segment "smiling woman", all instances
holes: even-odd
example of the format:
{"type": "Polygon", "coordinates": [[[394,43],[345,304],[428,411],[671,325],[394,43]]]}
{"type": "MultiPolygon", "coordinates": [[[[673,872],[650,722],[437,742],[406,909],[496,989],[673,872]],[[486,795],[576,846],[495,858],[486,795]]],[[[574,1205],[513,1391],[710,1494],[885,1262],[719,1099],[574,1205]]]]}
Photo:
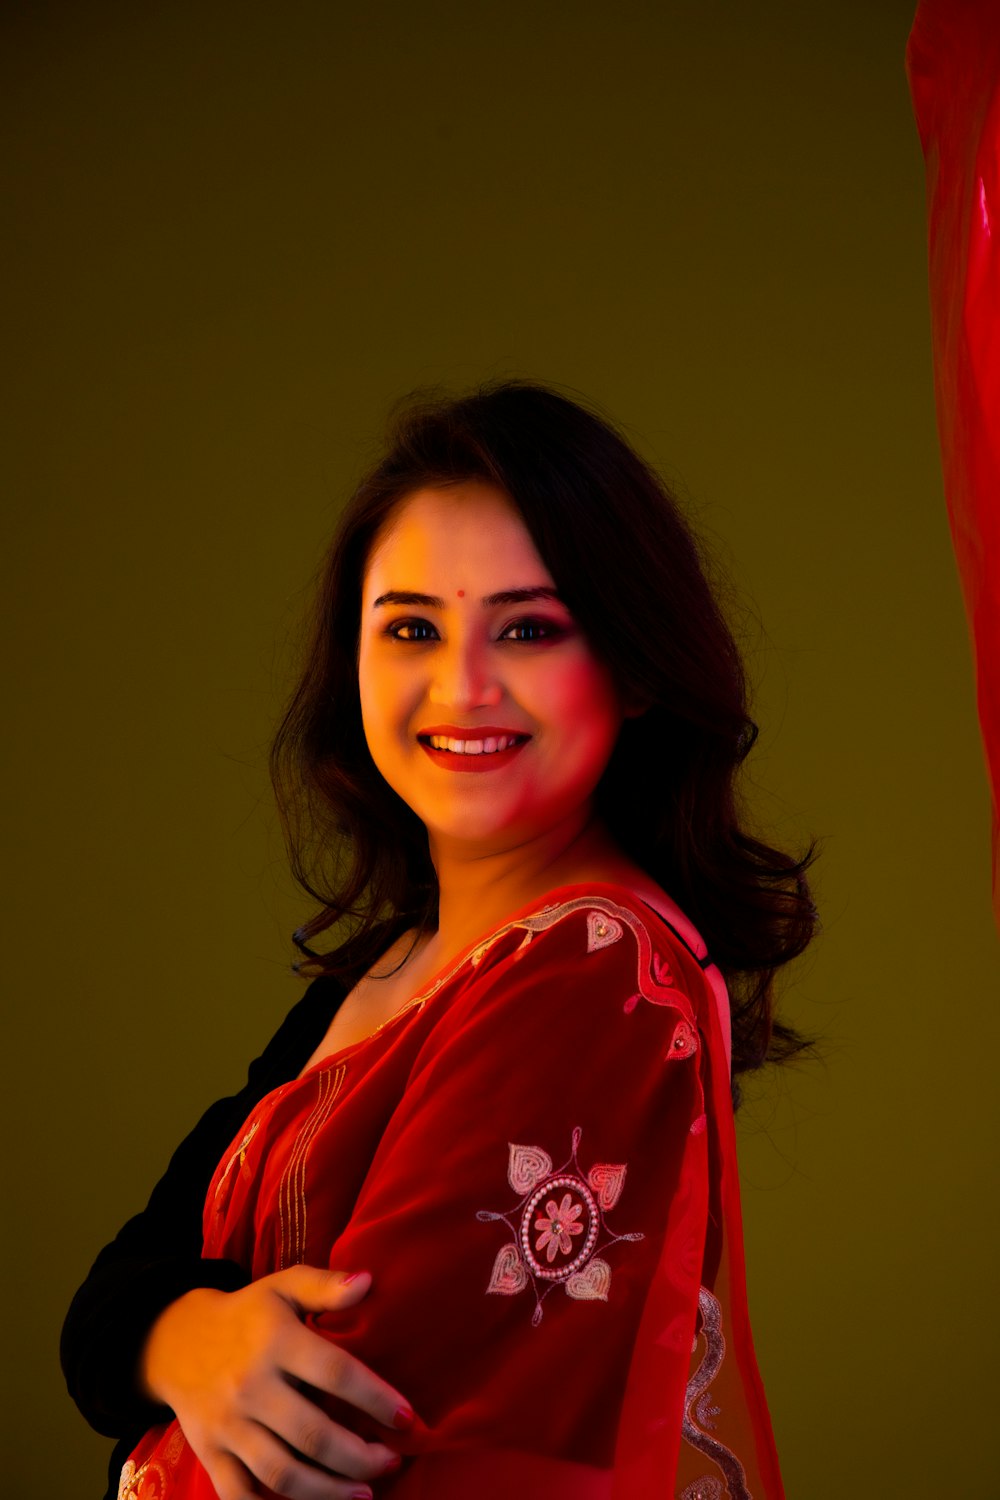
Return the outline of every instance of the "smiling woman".
{"type": "MultiPolygon", "coordinates": [[[[372,548],[363,588],[359,664],[361,710],[367,744],[378,771],[425,826],[439,887],[453,888],[461,866],[517,848],[519,873],[527,859],[548,869],[555,853],[578,843],[591,818],[591,799],[618,735],[625,712],[609,669],[595,654],[559,594],[515,506],[496,486],[469,480],[446,489],[422,489],[402,502],[372,548]],[[391,587],[396,580],[417,577],[431,592],[419,594],[391,587]],[[425,615],[413,616],[413,600],[423,600],[425,615]],[[454,772],[482,772],[473,780],[454,772]]],[[[479,881],[473,925],[489,918],[484,882],[479,881]]],[[[494,913],[503,916],[505,896],[494,913]]]]}
{"type": "Polygon", "coordinates": [[[790,858],[743,829],[736,778],[755,737],[740,656],[704,572],[697,542],[662,483],[605,420],[545,386],[506,380],[461,398],[413,401],[394,418],[386,453],[349,501],[329,553],[302,676],[275,740],[272,765],[294,870],[318,908],[296,937],[310,985],[234,1098],[216,1103],[181,1146],[145,1209],[101,1253],[68,1314],[62,1354],[71,1390],[91,1423],[118,1437],[121,1500],[237,1500],[249,1494],[320,1500],[369,1495],[588,1500],[674,1495],[686,1500],[778,1500],[782,1483],[747,1315],[733,1115],[738,1074],[802,1050],[806,1043],[771,1013],[774,971],[805,948],[817,927],[805,875],[814,852],[790,858]]]}

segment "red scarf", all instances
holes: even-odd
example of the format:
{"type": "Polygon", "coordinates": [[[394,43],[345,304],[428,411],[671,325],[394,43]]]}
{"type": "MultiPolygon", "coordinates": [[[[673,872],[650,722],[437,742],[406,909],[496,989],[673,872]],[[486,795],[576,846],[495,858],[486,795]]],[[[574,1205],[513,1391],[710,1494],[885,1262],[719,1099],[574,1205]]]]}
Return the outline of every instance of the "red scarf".
{"type": "Polygon", "coordinates": [[[1000,501],[1000,26],[996,0],[921,0],[906,47],[906,70],[926,167],[931,325],[937,413],[946,503],[972,643],[979,720],[992,796],[992,873],[994,916],[1000,927],[1000,501]]]}
{"type": "MultiPolygon", "coordinates": [[[[780,1500],[783,1490],[748,1321],[723,984],[692,927],[664,898],[665,920],[622,886],[565,886],[520,911],[466,951],[373,1036],[320,1062],[263,1098],[219,1163],[204,1205],[204,1254],[237,1259],[257,1278],[298,1261],[373,1272],[372,1291],[355,1307],[308,1321],[410,1397],[421,1419],[405,1438],[331,1399],[325,1409],[366,1438],[385,1440],[408,1456],[400,1473],[374,1483],[376,1496],[446,1500],[622,1500],[674,1496],[689,1500],[780,1500]]],[[[124,1468],[122,1500],[212,1500],[214,1489],[175,1423],[149,1431],[124,1468]]]]}

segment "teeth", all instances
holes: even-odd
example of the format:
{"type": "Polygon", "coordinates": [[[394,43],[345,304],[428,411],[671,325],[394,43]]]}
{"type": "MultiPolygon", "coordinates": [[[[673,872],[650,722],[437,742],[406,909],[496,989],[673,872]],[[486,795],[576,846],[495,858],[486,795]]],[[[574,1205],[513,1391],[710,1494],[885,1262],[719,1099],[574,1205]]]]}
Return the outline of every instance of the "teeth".
{"type": "Polygon", "coordinates": [[[516,735],[505,735],[483,739],[452,739],[442,736],[429,736],[432,748],[449,751],[453,753],[474,755],[497,753],[517,743],[516,735]]]}

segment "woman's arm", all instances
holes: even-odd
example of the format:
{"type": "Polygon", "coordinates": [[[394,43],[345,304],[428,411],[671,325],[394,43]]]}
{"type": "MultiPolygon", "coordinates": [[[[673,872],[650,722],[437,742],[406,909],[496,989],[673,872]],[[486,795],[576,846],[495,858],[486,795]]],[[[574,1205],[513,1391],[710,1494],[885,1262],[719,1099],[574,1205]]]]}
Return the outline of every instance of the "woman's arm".
{"type": "Polygon", "coordinates": [[[245,1286],[250,1278],[245,1269],[231,1261],[201,1259],[204,1194],[220,1157],[253,1106],[266,1092],[295,1076],[321,1038],[343,994],[343,987],[331,978],[315,980],[290,1012],[262,1054],[250,1066],[246,1085],[238,1094],[215,1101],[177,1148],[143,1211],[129,1219],[111,1242],[102,1249],[70,1305],[61,1335],[60,1356],[69,1391],[88,1424],[109,1437],[142,1430],[170,1415],[168,1410],[143,1392],[138,1375],[139,1359],[149,1330],[161,1312],[177,1298],[196,1287],[230,1291],[245,1286]]]}

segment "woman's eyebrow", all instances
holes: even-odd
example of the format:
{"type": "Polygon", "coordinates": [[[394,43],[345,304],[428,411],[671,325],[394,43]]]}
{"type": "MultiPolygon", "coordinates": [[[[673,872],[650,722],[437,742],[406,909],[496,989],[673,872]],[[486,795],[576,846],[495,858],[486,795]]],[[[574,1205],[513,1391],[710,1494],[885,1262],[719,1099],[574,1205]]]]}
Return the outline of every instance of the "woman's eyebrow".
{"type": "MultiPolygon", "coordinates": [[[[546,599],[561,603],[561,599],[557,590],[549,585],[501,591],[484,597],[481,602],[484,607],[517,604],[546,599]]],[[[412,591],[395,590],[384,593],[376,598],[372,607],[376,608],[386,605],[420,606],[441,609],[447,608],[443,598],[412,591]]]]}

